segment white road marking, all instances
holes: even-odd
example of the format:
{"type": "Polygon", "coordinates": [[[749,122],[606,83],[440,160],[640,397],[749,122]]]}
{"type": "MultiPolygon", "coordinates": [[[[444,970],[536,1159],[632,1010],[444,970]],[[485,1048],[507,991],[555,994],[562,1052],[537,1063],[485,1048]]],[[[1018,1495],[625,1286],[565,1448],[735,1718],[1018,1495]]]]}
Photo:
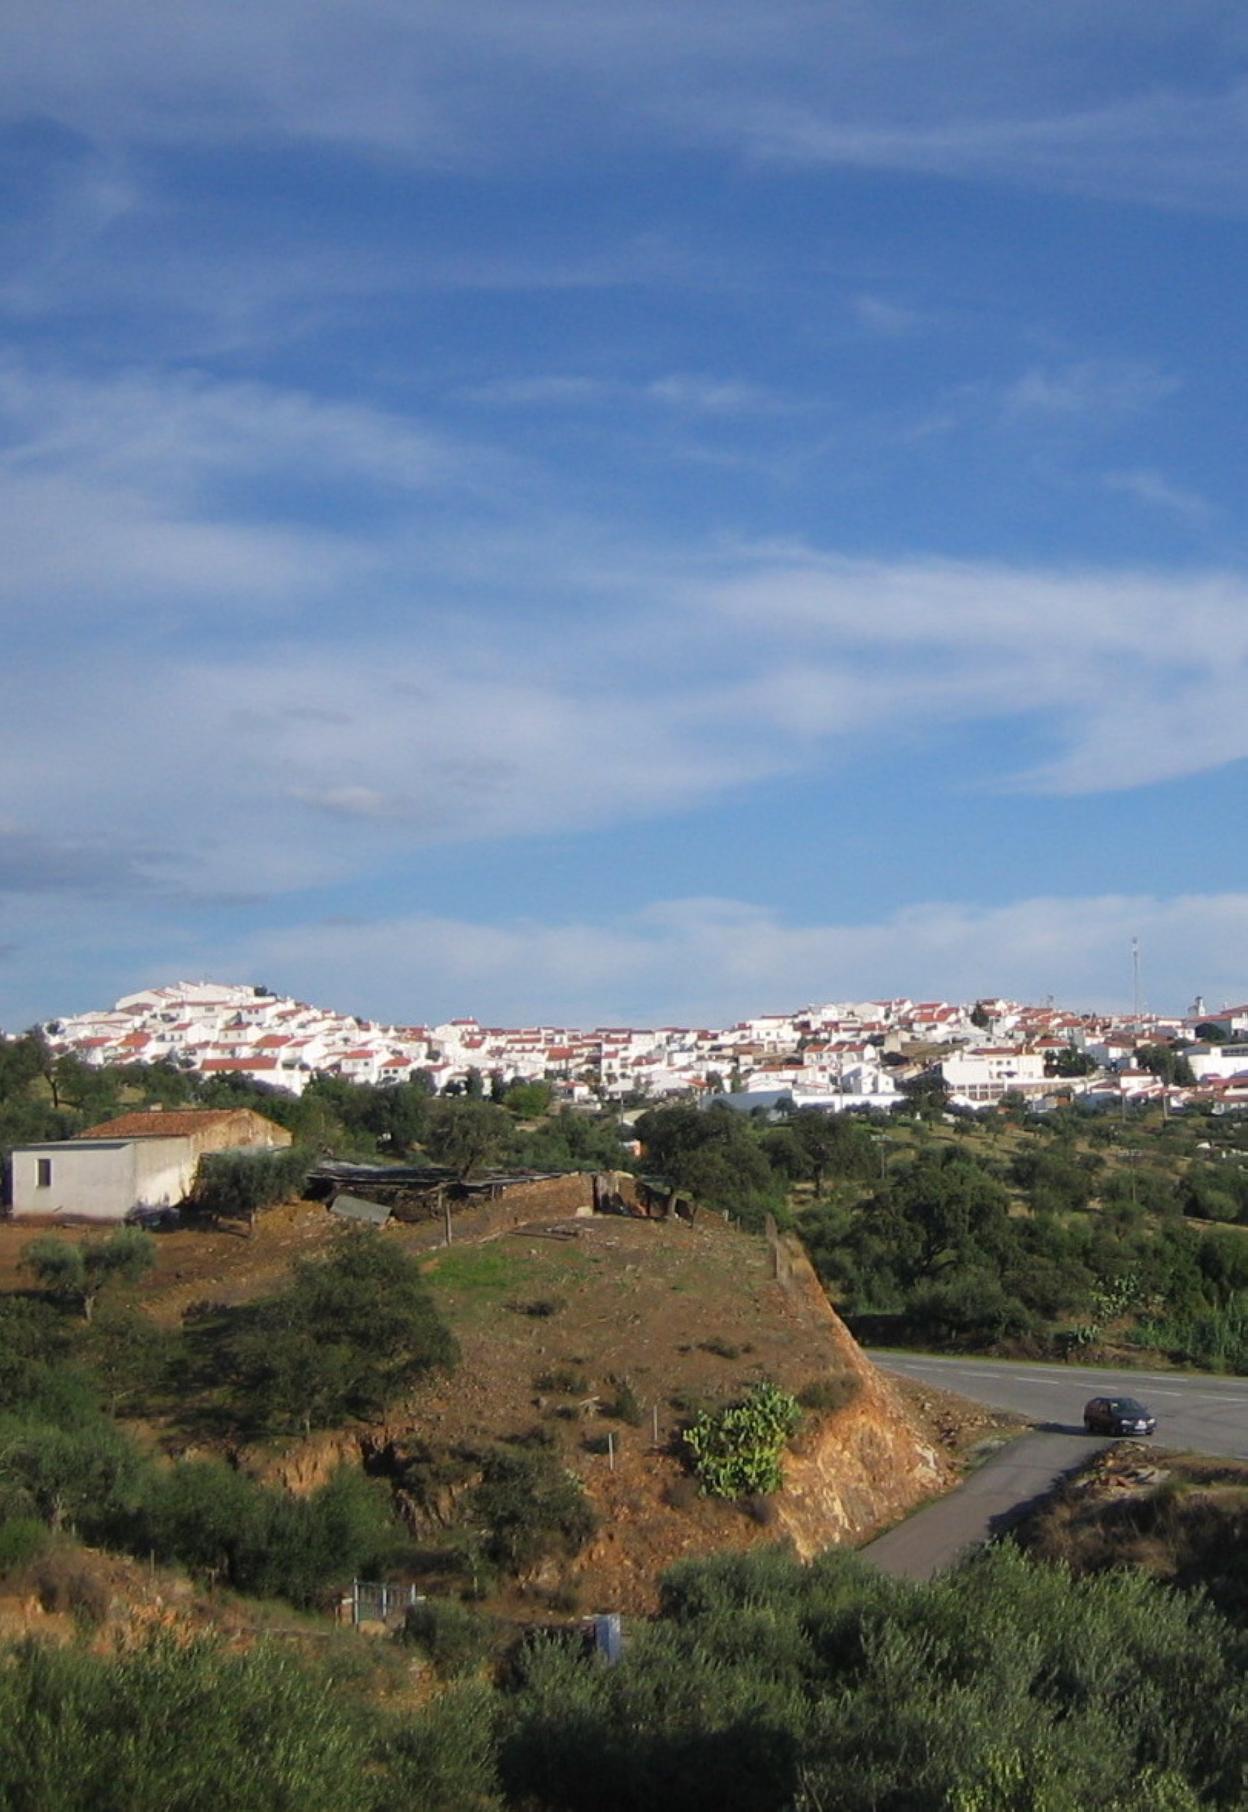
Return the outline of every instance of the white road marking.
{"type": "Polygon", "coordinates": [[[886,1370],[923,1372],[933,1367],[947,1368],[966,1378],[986,1379],[991,1382],[1057,1382],[1076,1387],[1089,1381],[1098,1383],[1111,1375],[1119,1379],[1124,1387],[1144,1383],[1154,1386],[1150,1394],[1187,1396],[1189,1389],[1210,1392],[1209,1403],[1225,1407],[1241,1407],[1248,1403],[1242,1380],[1176,1373],[1148,1373],[1131,1370],[1119,1372],[1112,1368],[1027,1366],[1017,1361],[985,1369],[982,1363],[940,1355],[896,1357],[890,1355],[875,1362],[886,1370]]]}

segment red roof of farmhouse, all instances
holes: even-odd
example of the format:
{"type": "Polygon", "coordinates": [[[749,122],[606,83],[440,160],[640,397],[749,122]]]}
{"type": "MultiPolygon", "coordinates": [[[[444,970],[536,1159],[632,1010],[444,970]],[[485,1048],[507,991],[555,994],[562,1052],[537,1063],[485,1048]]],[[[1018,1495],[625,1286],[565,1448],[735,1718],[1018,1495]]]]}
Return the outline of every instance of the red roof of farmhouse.
{"type": "Polygon", "coordinates": [[[236,1109],[140,1110],[119,1116],[86,1129],[75,1136],[86,1139],[113,1138],[128,1139],[151,1137],[189,1136],[216,1125],[231,1122],[240,1110],[236,1109]]]}

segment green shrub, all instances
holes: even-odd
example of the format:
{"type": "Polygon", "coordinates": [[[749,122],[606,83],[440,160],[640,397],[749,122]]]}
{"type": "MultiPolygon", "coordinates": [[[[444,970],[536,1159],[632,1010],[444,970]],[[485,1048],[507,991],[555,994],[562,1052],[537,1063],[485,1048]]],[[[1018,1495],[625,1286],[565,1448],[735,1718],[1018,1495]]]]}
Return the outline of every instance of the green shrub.
{"type": "Polygon", "coordinates": [[[193,1460],[149,1472],[139,1506],[116,1533],[122,1542],[140,1554],[149,1552],[241,1591],[264,1597],[281,1596],[300,1606],[316,1604],[328,1587],[362,1573],[366,1575],[386,1570],[405,1540],[391,1517],[387,1487],[347,1467],[339,1468],[323,1486],[304,1497],[266,1486],[218,1460],[193,1460]]]}
{"type": "Polygon", "coordinates": [[[582,1373],[567,1365],[548,1368],[535,1375],[533,1382],[535,1390],[557,1394],[583,1396],[590,1390],[590,1380],[582,1373]]]}
{"type": "Polygon", "coordinates": [[[89,1323],[100,1294],[108,1285],[137,1281],[154,1264],[156,1248],[151,1235],[136,1227],[121,1227],[106,1239],[73,1244],[46,1234],[23,1247],[21,1264],[32,1272],[49,1294],[76,1305],[89,1323]]]}
{"type": "Polygon", "coordinates": [[[536,1423],[503,1438],[508,1445],[521,1448],[537,1448],[552,1449],[558,1446],[558,1439],[554,1431],[544,1424],[536,1423]]]}
{"type": "Polygon", "coordinates": [[[577,1478],[546,1451],[496,1449],[485,1457],[480,1485],[470,1495],[469,1514],[486,1527],[486,1557],[500,1567],[514,1574],[549,1556],[576,1553],[593,1532],[597,1520],[577,1478]]]}
{"type": "Polygon", "coordinates": [[[668,1486],[664,1494],[665,1501],[670,1508],[683,1511],[693,1507],[700,1495],[695,1479],[687,1477],[674,1479],[668,1486]]]}
{"type": "Polygon", "coordinates": [[[13,1517],[0,1524],[0,1575],[7,1575],[19,1571],[42,1556],[47,1551],[52,1539],[50,1532],[45,1524],[33,1517],[13,1517]]]}
{"type": "Polygon", "coordinates": [[[856,1398],[861,1389],[861,1381],[853,1373],[843,1373],[817,1379],[804,1386],[798,1394],[797,1401],[803,1408],[815,1411],[831,1412],[844,1407],[856,1398]]]}
{"type": "Polygon", "coordinates": [[[316,1812],[369,1812],[382,1803],[369,1779],[368,1732],[357,1709],[285,1651],[261,1647],[236,1655],[203,1640],[187,1644],[165,1639],[116,1658],[102,1657],[79,1645],[24,1644],[8,1652],[0,1672],[0,1808],[14,1812],[200,1812],[200,1808],[231,1808],[233,1812],[286,1812],[293,1807],[316,1808],[316,1812]]]}
{"type": "Polygon", "coordinates": [[[611,1377],[611,1391],[603,1398],[601,1406],[603,1414],[632,1426],[640,1426],[644,1418],[644,1409],[628,1377],[622,1375],[611,1377]]]}
{"type": "Polygon", "coordinates": [[[113,1414],[141,1412],[153,1398],[158,1398],[169,1382],[179,1355],[179,1339],[154,1324],[146,1315],[128,1305],[105,1302],[95,1316],[89,1333],[80,1349],[113,1414]]]}
{"type": "MultiPolygon", "coordinates": [[[[379,1812],[402,1808],[404,1812],[491,1812],[503,1803],[496,1798],[495,1751],[495,1722],[497,1707],[489,1687],[467,1680],[450,1687],[412,1715],[405,1716],[391,1735],[382,1753],[383,1779],[377,1798],[358,1798],[352,1812],[365,1812],[374,1804],[379,1812]]],[[[322,1812],[318,1802],[308,1802],[309,1811],[322,1812]]]]}
{"type": "Polygon", "coordinates": [[[515,1304],[517,1311],[534,1319],[547,1319],[558,1313],[566,1306],[562,1298],[548,1297],[515,1304]]]}
{"type": "Polygon", "coordinates": [[[55,1529],[72,1525],[89,1540],[101,1535],[117,1520],[123,1518],[145,1467],[136,1447],[104,1417],[98,1416],[64,1427],[38,1420],[0,1419],[0,1451],[3,1455],[4,1481],[12,1498],[20,1502],[22,1514],[35,1514],[55,1529]]]}
{"type": "Polygon", "coordinates": [[[43,1610],[52,1613],[70,1613],[82,1626],[97,1627],[103,1623],[109,1611],[111,1596],[107,1580],[90,1556],[70,1545],[60,1546],[50,1543],[31,1564],[29,1571],[30,1582],[43,1610]]]}
{"type": "Polygon", "coordinates": [[[333,1425],[352,1415],[373,1416],[432,1367],[452,1367],[458,1356],[457,1342],[442,1319],[417,1262],[373,1229],[342,1234],[328,1258],[299,1260],[287,1289],[228,1317],[224,1355],[240,1416],[258,1429],[280,1431],[333,1425]]]}
{"type": "Polygon", "coordinates": [[[428,1659],[444,1678],[454,1678],[476,1670],[490,1653],[494,1635],[493,1623],[485,1614],[451,1599],[427,1599],[408,1608],[400,1635],[402,1641],[415,1648],[428,1659]]]}
{"type": "Polygon", "coordinates": [[[279,1149],[242,1149],[205,1153],[199,1158],[191,1198],[192,1207],[223,1219],[244,1219],[251,1225],[261,1210],[302,1194],[314,1155],[306,1148],[294,1145],[279,1149]]]}
{"type": "Polygon", "coordinates": [[[693,1468],[706,1494],[732,1499],[775,1492],[782,1484],[780,1453],[801,1420],[801,1410],[794,1396],[767,1381],[755,1385],[744,1400],[716,1412],[703,1412],[681,1436],[692,1458],[693,1468]]]}
{"type": "Polygon", "coordinates": [[[545,1114],[550,1110],[553,1091],[549,1083],[542,1081],[517,1081],[507,1089],[503,1099],[503,1105],[520,1119],[533,1119],[545,1114]]]}

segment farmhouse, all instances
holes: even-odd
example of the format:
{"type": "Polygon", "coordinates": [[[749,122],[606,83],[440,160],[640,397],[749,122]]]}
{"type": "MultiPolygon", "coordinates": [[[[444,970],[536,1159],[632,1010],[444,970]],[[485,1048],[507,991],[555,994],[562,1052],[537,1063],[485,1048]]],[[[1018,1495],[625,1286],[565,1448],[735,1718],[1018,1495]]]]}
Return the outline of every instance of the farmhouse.
{"type": "Polygon", "coordinates": [[[13,1217],[115,1223],[138,1209],[177,1206],[189,1195],[199,1158],[203,1153],[228,1149],[282,1147],[291,1144],[290,1132],[251,1110],[155,1110],[126,1114],[87,1130],[73,1139],[15,1147],[11,1162],[10,1200],[13,1217]]]}

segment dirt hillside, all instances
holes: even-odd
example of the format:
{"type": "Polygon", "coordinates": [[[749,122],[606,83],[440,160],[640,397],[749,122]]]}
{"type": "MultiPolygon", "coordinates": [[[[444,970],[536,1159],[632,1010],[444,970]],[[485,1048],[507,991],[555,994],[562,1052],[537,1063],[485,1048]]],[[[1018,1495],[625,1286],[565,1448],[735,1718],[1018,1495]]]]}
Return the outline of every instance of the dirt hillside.
{"type": "MultiPolygon", "coordinates": [[[[804,1556],[833,1543],[858,1543],[952,1481],[952,1462],[906,1399],[869,1364],[829,1305],[808,1263],[795,1246],[788,1248],[788,1281],[778,1281],[767,1243],[706,1216],[694,1225],[595,1216],[530,1227],[481,1245],[456,1247],[428,1260],[428,1276],[461,1342],[462,1361],[454,1376],[425,1383],[381,1425],[322,1436],[251,1460],[295,1489],[310,1489],[344,1458],[400,1465],[413,1451],[447,1453],[544,1430],[582,1480],[600,1516],[599,1532],[576,1560],[528,1581],[535,1604],[556,1594],[590,1608],[649,1609],[661,1571],[683,1555],[788,1538],[804,1556]],[[763,1377],[797,1393],[830,1385],[841,1407],[809,1410],[786,1462],[784,1491],[750,1511],[697,1495],[681,1457],[680,1428],[697,1408],[730,1402],[763,1377]],[[631,1423],[609,1413],[625,1382],[635,1402],[631,1423]]],[[[419,1519],[417,1533],[436,1538],[439,1513],[419,1519]]],[[[451,1524],[458,1492],[451,1486],[440,1515],[451,1524]]]]}
{"type": "MultiPolygon", "coordinates": [[[[994,1421],[988,1413],[896,1385],[871,1366],[835,1314],[798,1245],[786,1239],[779,1266],[766,1241],[705,1214],[693,1224],[598,1215],[530,1225],[488,1240],[429,1251],[430,1231],[391,1225],[384,1237],[421,1256],[431,1285],[459,1340],[463,1359],[453,1376],[426,1381],[378,1425],[360,1425],[237,1455],[247,1468],[305,1491],[344,1461],[396,1476],[414,1454],[447,1471],[449,1483],[435,1505],[410,1510],[413,1531],[433,1549],[450,1539],[475,1476],[463,1456],[494,1442],[541,1438],[582,1481],[599,1515],[599,1530],[579,1557],[527,1580],[507,1608],[536,1615],[556,1604],[641,1611],[652,1608],[661,1571],[685,1555],[788,1539],[805,1556],[831,1544],[857,1545],[954,1481],[960,1452],[994,1421]],[[684,1463],[679,1431],[699,1409],[731,1402],[764,1377],[814,1401],[786,1458],[784,1490],[749,1509],[699,1496],[684,1463]],[[626,1386],[629,1415],[616,1413],[626,1386]]],[[[296,1259],[326,1251],[342,1230],[322,1206],[296,1202],[262,1217],[252,1238],[233,1230],[186,1230],[157,1236],[157,1264],[135,1294],[156,1321],[173,1326],[196,1301],[238,1303],[278,1287],[296,1259]]],[[[0,1285],[21,1287],[20,1253],[33,1229],[0,1224],[0,1285]]],[[[64,1229],[53,1237],[82,1238],[81,1230],[64,1229]]]]}

